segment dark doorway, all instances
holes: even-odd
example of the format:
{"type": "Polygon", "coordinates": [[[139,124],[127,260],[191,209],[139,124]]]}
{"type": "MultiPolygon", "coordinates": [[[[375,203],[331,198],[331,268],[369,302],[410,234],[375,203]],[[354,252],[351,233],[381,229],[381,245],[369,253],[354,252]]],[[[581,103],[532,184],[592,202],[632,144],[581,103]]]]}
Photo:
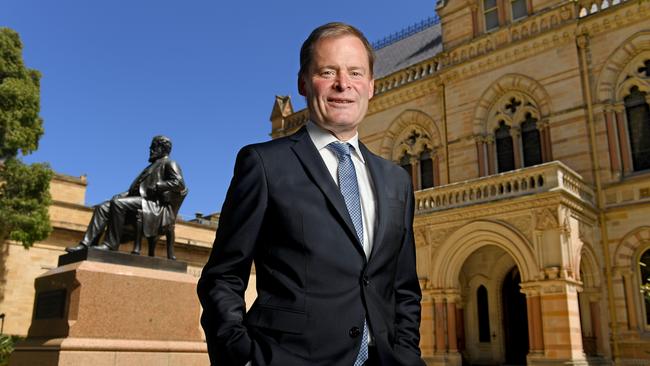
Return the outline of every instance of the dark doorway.
{"type": "Polygon", "coordinates": [[[520,292],[521,277],[516,265],[505,277],[503,284],[502,293],[505,349],[505,364],[510,365],[526,365],[526,356],[529,350],[527,312],[526,299],[524,294],[520,292]]]}

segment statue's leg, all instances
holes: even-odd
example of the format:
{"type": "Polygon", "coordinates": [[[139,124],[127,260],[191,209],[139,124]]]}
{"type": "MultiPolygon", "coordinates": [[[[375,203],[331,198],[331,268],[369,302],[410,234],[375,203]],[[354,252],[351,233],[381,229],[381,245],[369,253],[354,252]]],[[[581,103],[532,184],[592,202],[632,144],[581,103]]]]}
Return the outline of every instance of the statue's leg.
{"type": "Polygon", "coordinates": [[[134,244],[132,254],[137,255],[139,255],[141,250],[141,244],[143,233],[142,214],[142,210],[137,210],[136,219],[136,228],[134,244]]]}
{"type": "Polygon", "coordinates": [[[154,236],[152,237],[147,237],[148,243],[148,255],[151,257],[155,257],[155,250],[158,239],[158,236],[154,236]]]}
{"type": "Polygon", "coordinates": [[[77,246],[66,248],[66,251],[71,252],[84,249],[90,246],[94,246],[98,244],[98,241],[107,226],[109,216],[110,206],[110,201],[106,201],[95,206],[91,220],[87,228],[83,238],[77,246]]]}
{"type": "Polygon", "coordinates": [[[175,227],[173,224],[169,225],[166,231],[166,240],[167,254],[167,258],[171,260],[176,260],[176,258],[174,254],[175,234],[175,227]]]}
{"type": "Polygon", "coordinates": [[[94,207],[93,215],[85,233],[84,237],[81,242],[88,246],[97,244],[98,240],[104,231],[107,225],[109,214],[110,204],[110,200],[108,200],[94,207]]]}
{"type": "Polygon", "coordinates": [[[118,250],[120,243],[120,239],[123,229],[127,213],[135,211],[142,207],[142,197],[123,197],[121,198],[115,198],[111,200],[107,232],[104,242],[98,248],[103,249],[118,250]]]}

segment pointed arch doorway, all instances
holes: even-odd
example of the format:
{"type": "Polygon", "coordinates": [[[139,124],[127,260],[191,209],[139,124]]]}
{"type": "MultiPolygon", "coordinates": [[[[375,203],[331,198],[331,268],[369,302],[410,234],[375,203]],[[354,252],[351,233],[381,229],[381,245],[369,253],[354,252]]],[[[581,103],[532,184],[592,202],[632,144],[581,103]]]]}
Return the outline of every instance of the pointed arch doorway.
{"type": "Polygon", "coordinates": [[[529,352],[528,326],[526,298],[524,294],[520,292],[521,277],[518,269],[515,265],[505,276],[503,280],[501,295],[502,295],[502,314],[504,335],[505,357],[505,365],[526,365],[526,357],[529,352]]]}

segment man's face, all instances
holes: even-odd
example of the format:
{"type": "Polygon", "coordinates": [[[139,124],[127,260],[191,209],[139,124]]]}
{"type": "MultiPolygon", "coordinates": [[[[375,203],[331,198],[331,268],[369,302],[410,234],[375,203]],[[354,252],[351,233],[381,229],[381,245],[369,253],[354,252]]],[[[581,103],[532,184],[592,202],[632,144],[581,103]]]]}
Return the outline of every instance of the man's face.
{"type": "Polygon", "coordinates": [[[152,142],[150,146],[150,151],[149,149],[150,154],[149,158],[149,162],[153,162],[165,156],[165,153],[164,148],[162,145],[155,142],[152,142]]]}
{"type": "Polygon", "coordinates": [[[374,81],[372,77],[366,50],[361,40],[351,35],[324,38],[315,43],[312,63],[306,73],[299,77],[299,93],[306,97],[312,121],[331,132],[340,139],[345,141],[353,137],[359,124],[366,114],[369,100],[374,94],[374,81]]]}

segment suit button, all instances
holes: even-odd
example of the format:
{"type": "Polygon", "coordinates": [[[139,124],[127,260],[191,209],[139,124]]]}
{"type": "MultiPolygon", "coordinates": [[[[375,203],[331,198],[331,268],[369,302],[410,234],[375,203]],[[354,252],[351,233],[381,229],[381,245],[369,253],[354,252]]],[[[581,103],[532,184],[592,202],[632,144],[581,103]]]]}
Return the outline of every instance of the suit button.
{"type": "Polygon", "coordinates": [[[365,275],[362,279],[362,282],[364,286],[369,286],[370,282],[369,278],[366,276],[365,275]]]}
{"type": "Polygon", "coordinates": [[[352,327],[349,331],[349,336],[353,338],[354,338],[358,337],[361,333],[361,332],[360,328],[355,326],[356,327],[352,327]]]}

